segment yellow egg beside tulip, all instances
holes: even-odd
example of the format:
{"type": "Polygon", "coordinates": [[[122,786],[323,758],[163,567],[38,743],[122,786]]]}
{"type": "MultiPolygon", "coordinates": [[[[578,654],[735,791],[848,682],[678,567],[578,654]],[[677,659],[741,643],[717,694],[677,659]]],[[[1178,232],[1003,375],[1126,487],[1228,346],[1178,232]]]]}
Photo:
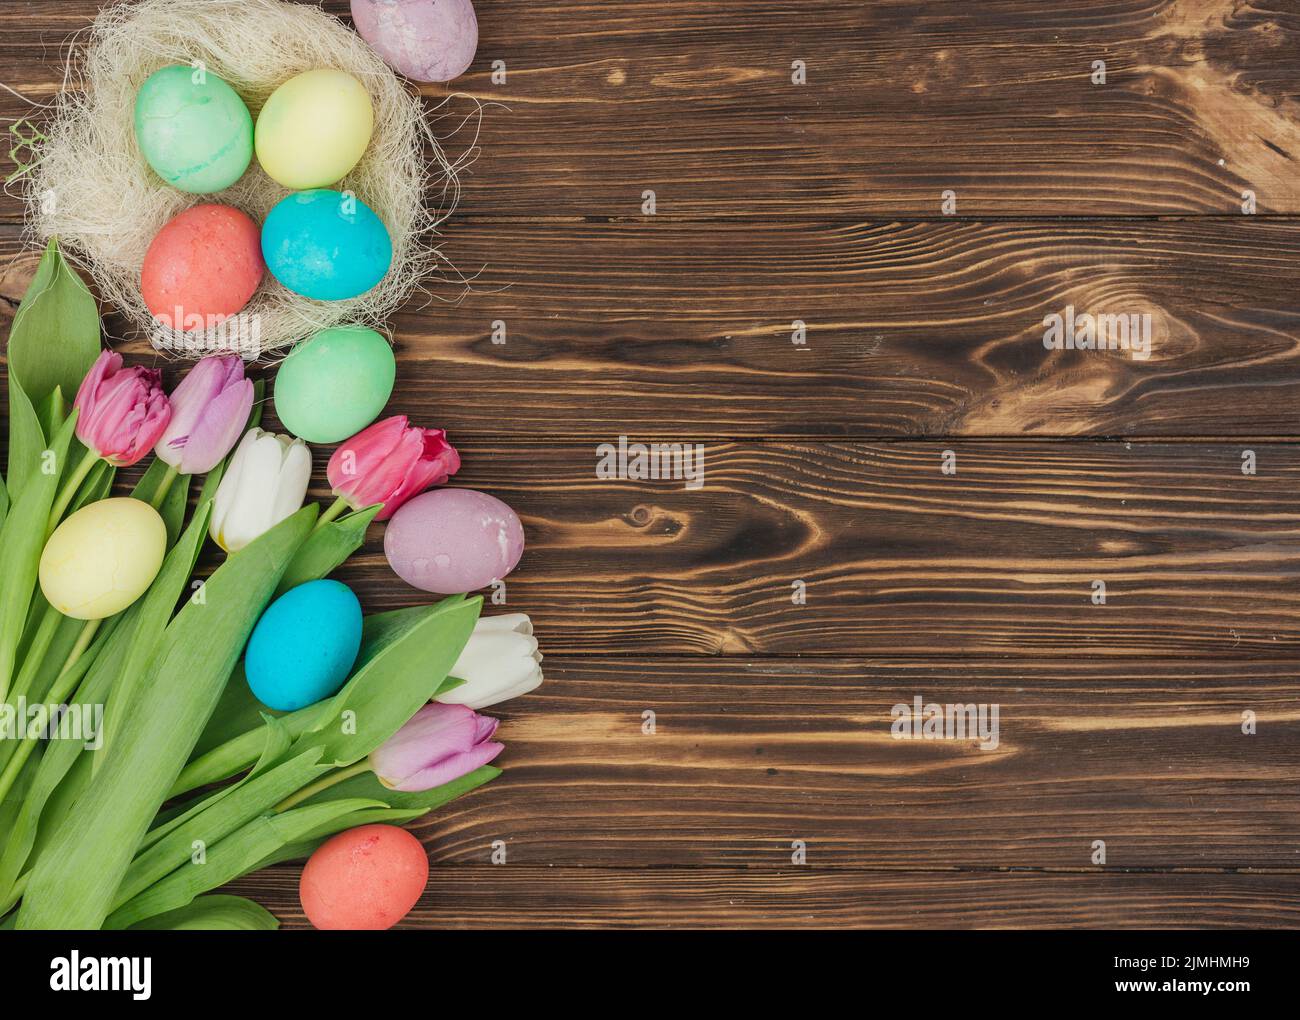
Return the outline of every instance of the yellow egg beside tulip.
{"type": "Polygon", "coordinates": [[[62,521],[47,543],[38,566],[41,589],[52,607],[67,616],[86,621],[110,617],[128,607],[146,591],[160,570],[166,550],[166,527],[158,512],[146,502],[130,498],[113,498],[91,503],[62,521]]]}
{"type": "Polygon", "coordinates": [[[277,88],[264,105],[255,123],[255,150],[260,165],[269,176],[289,189],[304,190],[328,187],[343,179],[359,162],[371,140],[374,117],[373,105],[365,86],[353,76],[341,70],[319,69],[298,74],[277,88]]]}

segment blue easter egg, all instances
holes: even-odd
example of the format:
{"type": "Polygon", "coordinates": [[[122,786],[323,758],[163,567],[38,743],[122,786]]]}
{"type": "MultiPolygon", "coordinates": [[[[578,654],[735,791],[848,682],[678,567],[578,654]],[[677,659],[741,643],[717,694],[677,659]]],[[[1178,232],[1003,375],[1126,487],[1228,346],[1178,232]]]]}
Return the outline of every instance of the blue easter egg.
{"type": "Polygon", "coordinates": [[[360,648],[362,632],[362,611],[356,595],[345,584],[332,580],[315,580],[290,589],[267,608],[254,629],[245,652],[245,672],[251,692],[263,704],[278,711],[294,711],[335,694],[348,678],[360,648]]]}
{"type": "Polygon", "coordinates": [[[384,224],[370,208],[353,196],[329,189],[316,189],[291,194],[271,209],[262,228],[262,248],[266,265],[273,276],[289,290],[317,300],[342,300],[356,297],[372,289],[387,273],[392,261],[392,241],[384,224]]]}

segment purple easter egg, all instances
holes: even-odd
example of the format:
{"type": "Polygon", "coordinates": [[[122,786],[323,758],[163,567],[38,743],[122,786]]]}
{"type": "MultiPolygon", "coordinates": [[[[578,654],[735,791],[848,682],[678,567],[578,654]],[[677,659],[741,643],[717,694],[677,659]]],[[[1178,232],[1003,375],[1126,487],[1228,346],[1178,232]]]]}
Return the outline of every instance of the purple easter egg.
{"type": "Polygon", "coordinates": [[[388,523],[384,540],[385,554],[393,570],[408,583],[429,593],[448,594],[476,591],[509,574],[518,563],[525,545],[523,528],[516,513],[502,501],[485,493],[469,489],[445,488],[423,493],[402,505],[388,523]]]}
{"type": "Polygon", "coordinates": [[[465,72],[473,61],[478,42],[478,25],[471,0],[351,0],[351,10],[356,30],[392,68],[409,78],[427,82],[443,82],[452,80],[465,72]]]}

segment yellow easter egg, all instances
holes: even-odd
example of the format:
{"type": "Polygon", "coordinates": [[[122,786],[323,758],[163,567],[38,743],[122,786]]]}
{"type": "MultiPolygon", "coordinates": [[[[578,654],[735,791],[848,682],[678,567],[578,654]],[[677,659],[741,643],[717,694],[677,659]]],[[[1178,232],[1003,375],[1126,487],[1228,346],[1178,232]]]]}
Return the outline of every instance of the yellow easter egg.
{"type": "Polygon", "coordinates": [[[68,617],[85,620],[105,619],[127,608],[147,590],[161,568],[166,549],[166,527],[158,512],[146,502],[131,498],[112,498],[88,504],[63,521],[48,540],[39,563],[39,580],[43,594],[53,607],[68,617]]]}
{"type": "Polygon", "coordinates": [[[287,188],[298,190],[325,188],[338,182],[354,168],[368,147],[373,129],[374,113],[371,99],[363,84],[355,77],[340,70],[320,69],[299,74],[277,88],[262,108],[256,122],[254,144],[259,164],[268,175],[287,188]]]}

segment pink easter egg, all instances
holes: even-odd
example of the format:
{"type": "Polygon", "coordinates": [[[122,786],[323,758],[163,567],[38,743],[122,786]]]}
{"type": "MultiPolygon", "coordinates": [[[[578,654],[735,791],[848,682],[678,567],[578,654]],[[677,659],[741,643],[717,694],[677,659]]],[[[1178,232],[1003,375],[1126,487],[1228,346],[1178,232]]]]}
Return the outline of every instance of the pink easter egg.
{"type": "Polygon", "coordinates": [[[443,82],[452,80],[465,72],[473,61],[478,43],[477,19],[471,0],[351,0],[351,10],[356,30],[392,68],[409,78],[427,82],[443,82]]]}
{"type": "Polygon", "coordinates": [[[427,856],[421,843],[407,830],[390,825],[370,824],[339,833],[320,846],[307,861],[300,880],[300,900],[305,914],[314,927],[323,930],[385,930],[402,920],[418,901],[426,886],[429,868],[427,856]]]}
{"type": "Polygon", "coordinates": [[[165,224],[148,247],[141,272],[141,293],[150,312],[165,327],[182,331],[203,331],[242,311],[265,276],[260,229],[250,217],[234,207],[216,204],[199,204],[184,211],[165,224]]]}
{"type": "Polygon", "coordinates": [[[389,521],[384,540],[385,553],[392,568],[406,582],[429,593],[448,594],[476,591],[508,575],[516,566],[526,545],[520,519],[507,504],[490,495],[470,489],[447,488],[423,493],[404,504],[389,521]]]}

